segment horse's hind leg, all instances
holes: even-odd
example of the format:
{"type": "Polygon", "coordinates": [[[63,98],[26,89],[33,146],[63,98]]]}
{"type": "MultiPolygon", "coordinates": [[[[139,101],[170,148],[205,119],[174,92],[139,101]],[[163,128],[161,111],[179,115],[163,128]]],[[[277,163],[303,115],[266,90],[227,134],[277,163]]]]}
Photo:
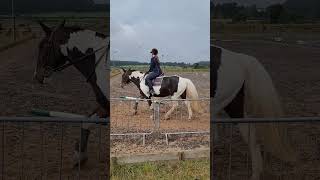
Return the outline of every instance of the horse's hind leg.
{"type": "Polygon", "coordinates": [[[247,125],[241,124],[243,125],[239,125],[240,132],[245,142],[248,144],[251,156],[252,162],[252,171],[251,180],[259,180],[261,174],[263,170],[263,161],[262,157],[261,150],[260,146],[256,143],[256,131],[254,126],[247,125]]]}
{"type": "Polygon", "coordinates": [[[178,105],[178,103],[179,102],[175,101],[174,100],[173,105],[169,111],[165,114],[165,120],[168,120],[170,116],[175,109],[178,105]]]}
{"type": "Polygon", "coordinates": [[[189,101],[185,101],[185,103],[188,109],[188,120],[191,120],[193,114],[191,106],[191,102],[189,101]]]}

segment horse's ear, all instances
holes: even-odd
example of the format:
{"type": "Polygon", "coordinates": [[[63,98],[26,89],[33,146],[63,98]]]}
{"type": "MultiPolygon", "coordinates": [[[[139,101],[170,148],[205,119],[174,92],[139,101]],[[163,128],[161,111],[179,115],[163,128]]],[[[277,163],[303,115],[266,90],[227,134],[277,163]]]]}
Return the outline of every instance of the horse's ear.
{"type": "Polygon", "coordinates": [[[121,68],[122,72],[125,73],[126,73],[126,70],[123,68],[121,68]]]}
{"type": "Polygon", "coordinates": [[[49,36],[50,35],[52,31],[50,27],[46,26],[45,24],[40,21],[38,21],[39,24],[44,32],[45,32],[46,36],[49,36]]]}

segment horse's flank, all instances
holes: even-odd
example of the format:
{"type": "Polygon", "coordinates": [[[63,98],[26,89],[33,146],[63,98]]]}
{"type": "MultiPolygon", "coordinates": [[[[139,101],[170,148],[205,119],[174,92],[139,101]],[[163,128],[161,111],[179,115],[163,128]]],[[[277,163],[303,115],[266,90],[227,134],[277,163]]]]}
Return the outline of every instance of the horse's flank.
{"type": "MultiPolygon", "coordinates": [[[[221,56],[221,64],[218,71],[218,75],[216,93],[213,99],[213,110],[215,111],[214,116],[218,116],[221,111],[232,101],[243,86],[244,86],[244,109],[246,117],[264,118],[281,117],[283,114],[282,107],[276,90],[270,76],[259,61],[255,58],[247,55],[233,52],[221,48],[222,53],[221,56]]],[[[293,147],[288,143],[289,141],[286,136],[287,130],[284,126],[280,126],[272,124],[264,124],[262,125],[255,125],[258,137],[261,137],[267,151],[270,152],[279,158],[288,161],[296,161],[297,155],[293,147]]]]}

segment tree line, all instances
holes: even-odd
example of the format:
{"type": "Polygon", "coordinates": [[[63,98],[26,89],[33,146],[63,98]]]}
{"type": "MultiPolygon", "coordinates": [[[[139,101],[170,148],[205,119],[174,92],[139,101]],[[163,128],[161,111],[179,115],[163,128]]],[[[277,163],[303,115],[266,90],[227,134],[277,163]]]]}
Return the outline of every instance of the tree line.
{"type": "Polygon", "coordinates": [[[259,8],[255,5],[247,6],[240,5],[236,3],[231,3],[215,4],[211,2],[211,17],[215,18],[232,19],[233,22],[244,22],[248,20],[260,20],[269,23],[296,23],[308,21],[318,20],[320,17],[320,0],[307,0],[303,1],[299,0],[289,0],[281,4],[274,4],[269,6],[265,8],[259,8]]]}
{"type": "MultiPolygon", "coordinates": [[[[70,11],[77,11],[81,12],[86,11],[90,12],[91,11],[105,11],[103,12],[109,11],[109,4],[95,4],[93,0],[14,0],[14,7],[17,14],[22,13],[45,13],[49,12],[70,11]]],[[[10,14],[11,12],[11,0],[1,0],[0,3],[0,14],[10,14]]]]}
{"type": "MultiPolygon", "coordinates": [[[[198,68],[208,68],[210,66],[210,62],[208,61],[199,61],[201,62],[193,63],[175,62],[161,62],[161,66],[174,66],[187,68],[190,67],[197,69],[198,68]]],[[[117,67],[126,66],[130,65],[128,66],[147,65],[149,65],[150,64],[146,62],[130,61],[111,61],[111,65],[117,67]]]]}

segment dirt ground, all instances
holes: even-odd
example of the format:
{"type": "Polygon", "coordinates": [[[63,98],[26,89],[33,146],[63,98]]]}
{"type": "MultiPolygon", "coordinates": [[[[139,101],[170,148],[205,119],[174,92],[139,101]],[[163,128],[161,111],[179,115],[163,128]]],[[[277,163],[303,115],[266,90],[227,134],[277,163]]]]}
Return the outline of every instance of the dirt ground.
{"type": "MultiPolygon", "coordinates": [[[[279,93],[287,117],[302,117],[319,116],[320,98],[320,78],[319,74],[320,60],[319,62],[320,53],[319,48],[313,47],[306,47],[302,45],[292,44],[284,44],[270,41],[252,40],[243,40],[237,41],[212,41],[212,43],[233,51],[250,55],[256,57],[264,66],[270,74],[279,93]]],[[[299,158],[299,162],[292,164],[287,164],[267,153],[264,154],[265,162],[265,170],[262,177],[264,179],[316,179],[320,178],[319,168],[319,148],[320,124],[312,123],[292,123],[284,125],[289,129],[288,133],[289,141],[298,152],[299,158]]],[[[248,148],[240,136],[238,129],[234,128],[232,141],[230,138],[230,126],[225,125],[227,134],[224,134],[218,142],[214,144],[214,164],[213,164],[215,176],[219,179],[228,179],[230,151],[229,150],[230,144],[232,145],[231,160],[231,179],[246,179],[251,174],[250,167],[250,157],[248,157],[248,148]]]]}

